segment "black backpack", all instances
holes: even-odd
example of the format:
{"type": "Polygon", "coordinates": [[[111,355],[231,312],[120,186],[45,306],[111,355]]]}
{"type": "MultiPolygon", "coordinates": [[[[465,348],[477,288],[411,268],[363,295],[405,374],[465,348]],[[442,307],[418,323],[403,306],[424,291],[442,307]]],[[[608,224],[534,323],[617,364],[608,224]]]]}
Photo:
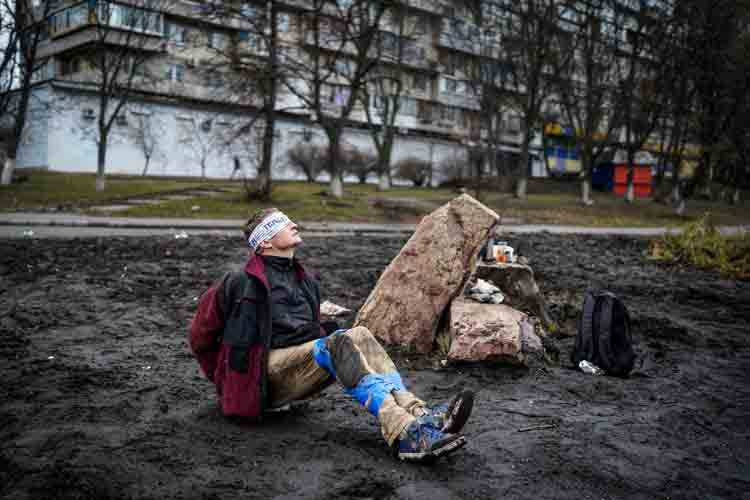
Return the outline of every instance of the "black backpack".
{"type": "Polygon", "coordinates": [[[636,356],[632,346],[629,315],[627,309],[621,300],[613,293],[606,291],[587,291],[584,300],[582,312],[579,318],[577,335],[574,349],[571,355],[571,361],[577,366],[583,360],[587,360],[604,370],[605,374],[617,376],[627,376],[633,368],[636,356]]]}

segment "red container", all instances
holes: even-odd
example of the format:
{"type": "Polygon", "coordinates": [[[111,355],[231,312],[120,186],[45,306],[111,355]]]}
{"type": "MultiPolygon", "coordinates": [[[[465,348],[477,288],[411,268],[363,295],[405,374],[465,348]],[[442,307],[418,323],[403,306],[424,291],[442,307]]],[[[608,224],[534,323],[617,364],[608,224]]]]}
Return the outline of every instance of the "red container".
{"type": "Polygon", "coordinates": [[[634,166],[633,178],[634,184],[639,185],[651,185],[652,181],[652,171],[651,166],[647,165],[643,166],[634,166]]]}
{"type": "MultiPolygon", "coordinates": [[[[634,196],[637,198],[643,198],[650,197],[652,193],[652,170],[650,165],[634,165],[633,171],[634,196]]],[[[615,184],[613,190],[614,194],[618,196],[625,196],[627,189],[627,165],[623,164],[615,164],[614,179],[615,184]]]]}
{"type": "Polygon", "coordinates": [[[615,184],[627,184],[627,165],[617,164],[616,163],[614,173],[614,180],[615,184]]]}
{"type": "Polygon", "coordinates": [[[648,185],[644,184],[636,184],[634,187],[634,193],[636,198],[649,198],[652,194],[652,187],[649,183],[648,185]]]}

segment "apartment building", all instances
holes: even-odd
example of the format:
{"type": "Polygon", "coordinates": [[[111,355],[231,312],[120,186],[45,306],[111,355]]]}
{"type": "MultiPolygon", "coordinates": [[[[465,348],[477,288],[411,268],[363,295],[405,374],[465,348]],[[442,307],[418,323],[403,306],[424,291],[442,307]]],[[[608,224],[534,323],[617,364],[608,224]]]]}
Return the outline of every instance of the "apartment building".
{"type": "MultiPolygon", "coordinates": [[[[132,96],[113,122],[106,170],[111,173],[141,173],[144,163],[142,139],[145,123],[149,133],[158,138],[149,173],[157,175],[228,177],[233,171],[235,157],[251,176],[258,158],[257,136],[251,132],[263,123],[256,118],[261,103],[251,86],[240,92],[229,92],[232,70],[216,63],[218,54],[236,53],[240,57],[265,58],[267,49],[251,20],[266,17],[268,5],[262,1],[245,3],[242,16],[212,16],[220,2],[141,0],[54,0],[46,36],[37,55],[46,62],[36,78],[39,83],[30,110],[30,125],[18,155],[18,167],[45,167],[62,171],[96,171],[97,79],[102,77],[90,66],[91,48],[101,34],[102,19],[107,19],[108,44],[131,44],[143,63],[135,73],[132,96]]],[[[382,20],[378,45],[379,67],[392,69],[403,82],[392,163],[410,156],[434,162],[468,158],[468,151],[488,142],[481,126],[482,112],[469,68],[476,60],[494,56],[472,39],[475,28],[469,13],[456,8],[454,2],[438,0],[405,0],[409,30],[387,15],[382,20]],[[401,57],[387,57],[397,51],[401,57]]],[[[324,135],[316,122],[315,113],[290,90],[280,87],[273,168],[275,178],[295,178],[300,176],[286,164],[286,152],[300,142],[325,142],[324,135]]],[[[314,47],[308,15],[312,1],[292,0],[282,2],[277,27],[281,57],[298,57],[314,47]]],[[[379,126],[378,115],[384,97],[373,92],[368,103],[370,119],[363,103],[355,105],[342,138],[356,148],[373,151],[371,128],[379,126]]],[[[492,146],[511,155],[517,153],[521,130],[519,117],[509,111],[492,146]]],[[[347,86],[332,79],[322,95],[333,113],[349,96],[347,86]]],[[[335,64],[345,71],[348,59],[340,52],[335,64]]],[[[338,30],[335,17],[328,22],[331,32],[338,30]]],[[[437,171],[433,181],[441,181],[437,171]]]]}

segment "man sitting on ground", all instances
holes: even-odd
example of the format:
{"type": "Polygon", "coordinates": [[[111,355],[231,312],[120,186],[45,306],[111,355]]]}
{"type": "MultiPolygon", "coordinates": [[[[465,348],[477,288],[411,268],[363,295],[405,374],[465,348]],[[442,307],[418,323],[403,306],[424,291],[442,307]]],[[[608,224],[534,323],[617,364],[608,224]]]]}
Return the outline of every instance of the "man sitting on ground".
{"type": "Polygon", "coordinates": [[[297,226],[279,210],[271,208],[256,212],[244,228],[250,256],[243,270],[226,275],[202,294],[197,312],[190,326],[190,346],[207,378],[215,384],[223,414],[257,419],[265,412],[311,396],[338,380],[347,392],[378,418],[384,438],[401,460],[423,461],[455,451],[467,442],[459,433],[472,410],[474,394],[469,391],[460,392],[450,403],[430,408],[407,389],[392,360],[367,328],[360,326],[346,331],[320,321],[320,285],[294,257],[295,250],[302,242],[297,226]]]}

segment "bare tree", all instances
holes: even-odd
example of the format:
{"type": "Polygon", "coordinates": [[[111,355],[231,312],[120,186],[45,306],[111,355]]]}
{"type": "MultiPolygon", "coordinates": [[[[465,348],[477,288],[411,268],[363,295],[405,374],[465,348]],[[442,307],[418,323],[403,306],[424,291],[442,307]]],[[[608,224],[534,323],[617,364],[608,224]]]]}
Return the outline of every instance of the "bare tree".
{"type": "Polygon", "coordinates": [[[180,138],[180,143],[184,145],[189,156],[195,164],[200,167],[201,177],[205,178],[209,160],[214,156],[218,156],[227,151],[229,147],[226,134],[218,130],[217,121],[221,118],[217,115],[195,111],[188,115],[184,115],[178,118],[178,123],[180,138]]]}
{"type": "MultiPolygon", "coordinates": [[[[742,187],[748,183],[750,170],[750,34],[746,31],[736,38],[730,52],[728,60],[730,67],[730,80],[732,87],[730,98],[732,111],[730,115],[727,127],[727,140],[730,159],[727,170],[724,176],[724,182],[732,191],[728,199],[731,204],[739,204],[742,187]]],[[[746,10],[741,15],[745,23],[750,19],[750,12],[746,10]]]]}
{"type": "MultiPolygon", "coordinates": [[[[471,169],[470,174],[474,181],[474,193],[478,198],[486,163],[492,171],[498,168],[498,175],[502,175],[497,162],[499,148],[506,122],[508,88],[506,84],[507,64],[499,54],[499,34],[489,21],[482,2],[471,0],[462,0],[453,4],[450,15],[444,18],[440,35],[442,43],[450,50],[441,50],[440,59],[444,74],[439,81],[439,90],[442,103],[438,109],[449,118],[460,120],[461,127],[452,131],[450,141],[464,146],[471,169]]],[[[431,172],[434,144],[430,141],[431,172]]]]}
{"type": "Polygon", "coordinates": [[[0,42],[3,52],[0,56],[0,129],[7,128],[3,133],[5,149],[5,163],[0,181],[3,186],[11,183],[16,161],[17,151],[26,128],[27,116],[35,79],[45,77],[38,73],[46,67],[47,61],[37,57],[38,48],[45,38],[47,31],[46,23],[50,9],[51,2],[38,2],[34,0],[0,0],[0,42]]]}
{"type": "MultiPolygon", "coordinates": [[[[419,39],[428,35],[427,18],[412,11],[410,0],[404,0],[399,2],[393,2],[381,22],[381,29],[377,36],[377,42],[374,48],[375,55],[379,62],[377,67],[373,69],[366,85],[362,86],[361,99],[377,155],[376,172],[378,176],[378,190],[383,191],[391,187],[391,158],[397,130],[397,125],[408,89],[421,89],[429,95],[428,80],[425,75],[412,67],[421,65],[429,66],[424,49],[419,46],[419,39]]],[[[413,104],[416,113],[416,101],[409,99],[407,106],[413,104]]]]}
{"type": "Polygon", "coordinates": [[[506,58],[514,63],[510,67],[510,79],[515,92],[510,95],[512,106],[520,113],[522,132],[520,159],[520,170],[516,183],[515,196],[523,200],[527,197],[528,170],[530,155],[529,148],[535,132],[541,130],[544,124],[543,115],[544,102],[549,98],[552,92],[552,81],[550,72],[555,65],[555,61],[567,56],[559,50],[558,36],[560,36],[559,19],[562,4],[561,0],[526,0],[519,2],[511,2],[499,0],[488,0],[495,5],[494,17],[503,35],[503,45],[506,58]]]}
{"type": "Polygon", "coordinates": [[[96,124],[94,139],[97,145],[96,191],[104,191],[108,147],[113,126],[130,101],[141,92],[151,89],[158,84],[156,75],[149,61],[155,53],[161,52],[163,48],[160,39],[149,35],[163,33],[163,13],[170,10],[173,3],[169,0],[132,0],[126,4],[107,2],[84,3],[71,7],[72,11],[67,13],[67,22],[74,22],[86,28],[86,33],[90,40],[84,49],[70,62],[68,78],[74,80],[79,79],[93,89],[97,101],[96,124]]]}
{"type": "MultiPolygon", "coordinates": [[[[0,3],[0,46],[3,50],[0,54],[0,116],[6,117],[8,110],[17,74],[17,67],[19,62],[18,53],[18,44],[19,30],[17,26],[15,12],[15,4],[9,0],[3,0],[0,3]]],[[[6,124],[0,123],[1,126],[6,124]]]]}
{"type": "Polygon", "coordinates": [[[621,143],[627,154],[627,189],[625,199],[628,203],[634,201],[634,164],[636,154],[656,130],[666,109],[663,98],[674,87],[673,74],[669,71],[670,65],[664,63],[670,52],[666,36],[670,22],[671,13],[652,8],[653,1],[647,0],[619,0],[614,7],[620,11],[625,18],[620,32],[615,35],[620,38],[619,59],[623,69],[623,74],[618,86],[615,105],[622,120],[623,127],[621,143]]]}
{"type": "Polygon", "coordinates": [[[340,143],[344,127],[349,123],[351,114],[358,102],[371,70],[378,64],[372,53],[378,40],[380,20],[391,2],[371,2],[364,0],[312,0],[310,7],[301,13],[305,33],[303,44],[305,48],[296,58],[290,58],[285,66],[290,74],[284,85],[310,112],[315,123],[319,124],[327,136],[329,152],[326,169],[330,175],[330,191],[332,196],[339,198],[343,196],[343,182],[339,163],[340,143]]]}
{"type": "Polygon", "coordinates": [[[279,94],[286,76],[285,59],[297,49],[284,39],[284,33],[289,31],[296,14],[282,11],[283,1],[267,0],[253,4],[243,1],[232,0],[224,2],[204,1],[203,6],[204,16],[214,22],[238,23],[242,28],[238,38],[227,43],[221,40],[220,32],[208,29],[206,40],[209,51],[217,56],[207,63],[204,69],[208,80],[216,80],[219,75],[223,78],[220,84],[223,100],[247,108],[257,108],[258,112],[249,112],[248,116],[240,130],[255,135],[262,126],[262,139],[258,149],[257,172],[253,191],[248,193],[250,198],[268,200],[272,190],[272,169],[277,117],[279,110],[279,94]]]}
{"type": "Polygon", "coordinates": [[[342,147],[342,153],[341,157],[342,165],[342,169],[345,174],[350,174],[356,176],[360,184],[365,184],[368,178],[371,173],[380,173],[378,169],[378,157],[368,151],[360,149],[350,144],[344,144],[342,147]]]}
{"type": "Polygon", "coordinates": [[[141,175],[146,176],[152,159],[163,157],[164,152],[161,146],[161,140],[166,130],[164,124],[159,117],[145,110],[132,110],[133,121],[130,125],[131,129],[131,136],[135,144],[144,157],[144,166],[141,175]]]}
{"type": "Polygon", "coordinates": [[[614,133],[620,125],[616,115],[616,89],[622,74],[618,51],[619,41],[616,34],[621,31],[623,20],[622,14],[615,9],[611,0],[594,0],[585,2],[565,1],[561,14],[563,19],[561,27],[566,33],[559,35],[559,50],[572,56],[562,60],[558,58],[555,63],[557,75],[556,90],[564,107],[564,115],[577,132],[580,144],[582,161],[581,182],[581,199],[584,205],[591,205],[590,186],[591,171],[596,160],[610,145],[614,133]]]}
{"type": "MultiPolygon", "coordinates": [[[[681,174],[682,166],[690,134],[689,127],[694,115],[694,97],[696,88],[692,76],[693,59],[688,49],[691,35],[689,21],[691,15],[689,6],[681,2],[674,2],[672,13],[666,20],[664,33],[664,44],[661,56],[656,63],[661,64],[665,75],[681,75],[673,81],[673,86],[664,85],[661,89],[660,99],[662,108],[662,120],[658,131],[660,138],[660,163],[664,170],[657,171],[656,187],[660,190],[665,169],[672,172],[671,199],[675,204],[678,215],[684,210],[684,204],[681,174]]],[[[657,201],[661,200],[660,192],[657,196],[657,201]]]]}
{"type": "Polygon", "coordinates": [[[288,164],[294,169],[304,174],[308,182],[315,182],[322,171],[323,167],[327,160],[326,158],[328,151],[325,146],[308,142],[300,142],[287,151],[288,160],[288,164]]]}
{"type": "Polygon", "coordinates": [[[396,163],[395,168],[396,176],[412,182],[417,187],[423,186],[428,182],[430,174],[431,168],[430,162],[414,157],[408,157],[396,163]]]}
{"type": "Polygon", "coordinates": [[[699,164],[691,182],[690,193],[698,191],[707,196],[711,197],[711,185],[717,175],[716,170],[721,164],[726,134],[733,117],[737,111],[736,100],[732,97],[737,84],[732,63],[732,50],[740,34],[746,32],[750,6],[747,1],[709,0],[697,0],[690,2],[688,23],[689,35],[689,47],[692,61],[691,74],[695,87],[695,108],[693,133],[701,146],[701,152],[699,164]]]}

